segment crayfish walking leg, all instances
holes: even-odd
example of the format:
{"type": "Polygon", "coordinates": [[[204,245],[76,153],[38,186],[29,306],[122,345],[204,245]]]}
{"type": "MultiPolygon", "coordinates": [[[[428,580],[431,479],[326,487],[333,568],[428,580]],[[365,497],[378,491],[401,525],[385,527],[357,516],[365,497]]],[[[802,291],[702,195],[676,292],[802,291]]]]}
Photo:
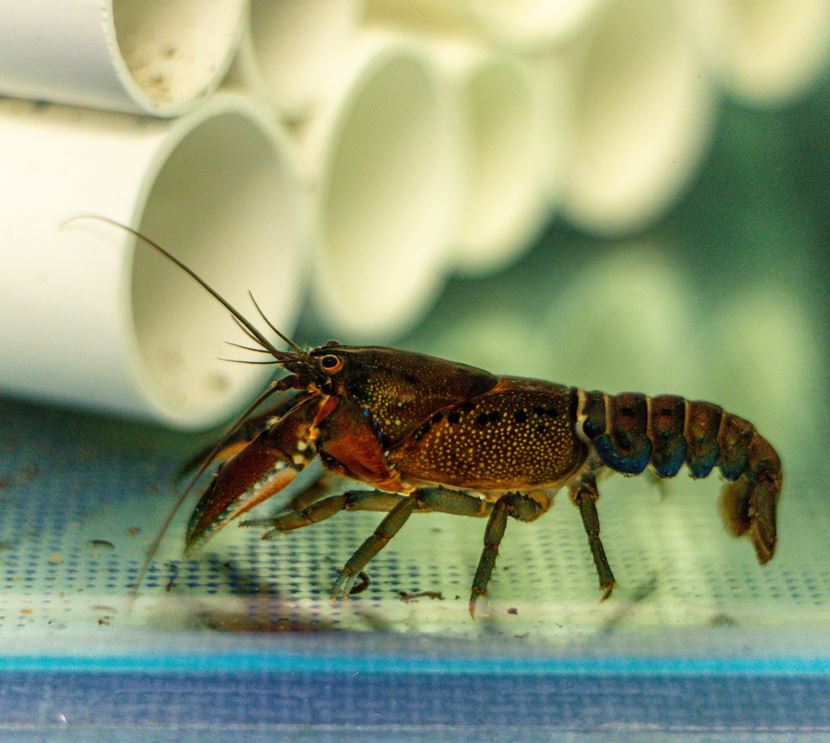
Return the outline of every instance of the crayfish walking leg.
{"type": "Polygon", "coordinates": [[[603,593],[602,600],[607,599],[611,594],[615,585],[615,580],[606,556],[600,536],[600,528],[599,519],[596,507],[596,502],[599,496],[594,474],[586,471],[570,489],[571,498],[575,505],[579,508],[582,520],[588,539],[589,545],[599,578],[600,589],[603,593]]]}
{"type": "Polygon", "coordinates": [[[312,525],[332,517],[342,511],[362,511],[389,512],[408,496],[382,491],[348,491],[338,495],[321,498],[304,507],[261,519],[253,519],[242,522],[242,527],[272,527],[263,535],[262,539],[270,539],[280,533],[312,525]]]}
{"type": "MultiPolygon", "coordinates": [[[[363,503],[372,503],[373,498],[388,504],[390,498],[397,497],[402,499],[391,509],[372,535],[370,535],[348,560],[339,574],[332,589],[332,598],[347,596],[357,577],[369,561],[373,557],[389,542],[414,512],[442,512],[448,514],[477,517],[486,516],[493,507],[492,503],[462,491],[456,491],[437,487],[416,490],[407,496],[396,496],[380,491],[364,492],[365,498],[363,503]]],[[[362,510],[382,510],[365,508],[362,510]]]]}
{"type": "Polygon", "coordinates": [[[498,555],[498,551],[506,528],[507,517],[511,516],[520,521],[529,522],[535,520],[550,508],[552,500],[546,493],[536,492],[527,495],[520,493],[506,493],[493,506],[484,534],[484,546],[472,585],[469,607],[470,616],[475,620],[475,610],[478,599],[487,595],[487,587],[498,555]]]}

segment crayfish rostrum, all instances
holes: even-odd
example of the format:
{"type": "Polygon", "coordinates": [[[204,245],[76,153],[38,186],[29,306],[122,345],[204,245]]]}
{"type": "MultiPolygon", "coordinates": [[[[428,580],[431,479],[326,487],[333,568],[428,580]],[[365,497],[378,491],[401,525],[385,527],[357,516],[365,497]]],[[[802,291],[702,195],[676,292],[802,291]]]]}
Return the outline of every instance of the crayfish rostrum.
{"type": "Polygon", "coordinates": [[[246,526],[267,527],[265,536],[309,526],[343,511],[360,510],[386,513],[376,529],[346,562],[333,585],[333,597],[346,597],[368,561],[380,551],[415,512],[439,512],[487,519],[482,554],[473,580],[469,608],[474,617],[477,599],[485,595],[508,517],[532,522],[550,508],[554,494],[564,486],[580,512],[604,599],[616,583],[600,540],[597,479],[605,470],[637,475],[649,467],[661,478],[674,477],[685,463],[694,478],[706,477],[716,466],[726,480],[719,505],[727,527],[735,535],[749,534],[760,564],[772,559],[776,545],[776,510],[782,484],[781,462],[775,450],[751,423],[712,404],[670,395],[651,397],[631,392],[614,395],[532,379],[495,375],[474,367],[408,351],[378,346],[347,346],[334,341],[306,351],[271,327],[292,350],[279,350],[254,325],[192,271],[155,242],[124,227],[179,266],[225,306],[260,351],[289,373],[270,384],[206,457],[200,473],[212,462],[222,462],[189,520],[185,549],[190,552],[232,521],[285,488],[317,456],[328,469],[373,488],[320,497],[296,496],[292,509],[271,517],[240,522],[246,526]],[[263,414],[255,410],[280,390],[294,393],[263,414]]]}

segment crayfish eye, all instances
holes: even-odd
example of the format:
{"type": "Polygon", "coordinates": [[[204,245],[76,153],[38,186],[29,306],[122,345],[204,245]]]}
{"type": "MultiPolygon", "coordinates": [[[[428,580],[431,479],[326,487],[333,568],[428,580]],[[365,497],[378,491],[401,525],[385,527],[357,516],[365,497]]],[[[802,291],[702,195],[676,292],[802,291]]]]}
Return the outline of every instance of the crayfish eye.
{"type": "Polygon", "coordinates": [[[343,362],[342,358],[333,354],[328,354],[321,357],[319,361],[319,365],[326,373],[331,374],[339,372],[343,366],[343,362]]]}

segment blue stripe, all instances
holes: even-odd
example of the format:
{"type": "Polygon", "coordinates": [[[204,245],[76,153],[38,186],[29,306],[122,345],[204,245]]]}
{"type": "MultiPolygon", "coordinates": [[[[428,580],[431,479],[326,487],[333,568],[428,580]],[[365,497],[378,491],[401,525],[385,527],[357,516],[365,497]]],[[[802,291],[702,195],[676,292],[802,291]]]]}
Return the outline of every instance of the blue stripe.
{"type": "Polygon", "coordinates": [[[643,434],[633,436],[629,453],[620,450],[610,434],[605,433],[594,442],[595,448],[603,463],[615,470],[627,474],[636,475],[641,473],[649,463],[652,449],[650,440],[643,434]]]}
{"type": "Polygon", "coordinates": [[[40,656],[28,655],[0,657],[0,672],[285,672],[326,673],[465,674],[560,675],[579,674],[602,675],[777,675],[830,674],[830,657],[787,656],[698,658],[668,657],[545,658],[523,657],[483,658],[448,658],[334,654],[330,655],[237,652],[207,655],[114,655],[96,656],[68,655],[40,656]]]}
{"type": "Polygon", "coordinates": [[[270,739],[351,741],[399,739],[399,725],[416,733],[408,740],[447,739],[446,729],[466,732],[462,740],[557,740],[556,731],[597,731],[592,740],[617,740],[620,732],[629,741],[653,740],[655,731],[672,731],[656,737],[660,740],[676,740],[680,731],[711,740],[734,739],[725,732],[739,732],[749,740],[768,739],[759,733],[807,732],[814,741],[830,730],[830,678],[824,675],[767,676],[754,674],[715,676],[528,675],[262,672],[258,673],[14,673],[0,674],[0,738],[3,731],[30,732],[30,739],[62,741],[113,738],[112,730],[125,731],[117,740],[208,740],[204,735],[221,734],[211,740],[251,740],[250,731],[270,731],[270,739]],[[176,731],[174,738],[159,737],[159,730],[176,731]],[[41,729],[54,732],[54,737],[40,734],[41,729]]]}
{"type": "Polygon", "coordinates": [[[674,477],[682,467],[685,462],[687,451],[686,441],[681,434],[674,434],[670,438],[658,440],[651,457],[651,462],[658,475],[665,478],[674,477]]]}

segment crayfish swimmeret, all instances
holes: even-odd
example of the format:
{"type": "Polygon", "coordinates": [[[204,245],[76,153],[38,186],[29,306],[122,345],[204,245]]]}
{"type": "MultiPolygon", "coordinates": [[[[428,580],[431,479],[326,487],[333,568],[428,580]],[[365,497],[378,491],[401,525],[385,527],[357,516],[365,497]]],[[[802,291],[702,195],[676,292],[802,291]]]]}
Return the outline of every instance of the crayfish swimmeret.
{"type": "Polygon", "coordinates": [[[207,456],[200,473],[212,462],[223,462],[197,505],[187,527],[186,550],[190,552],[232,521],[285,488],[317,456],[327,469],[373,487],[315,499],[298,495],[291,510],[241,525],[270,528],[265,536],[312,525],[345,510],[386,512],[377,528],[346,562],[333,585],[333,597],[346,597],[370,559],[380,551],[416,511],[487,518],[482,554],[473,580],[469,608],[474,617],[477,599],[485,595],[508,517],[532,522],[550,508],[554,493],[565,486],[580,512],[604,598],[611,594],[615,581],[600,539],[597,475],[609,470],[635,476],[649,467],[661,478],[673,477],[685,463],[695,479],[705,477],[717,466],[726,480],[719,505],[727,527],[735,535],[749,534],[760,564],[772,559],[776,545],[776,510],[782,483],[781,463],[775,450],[749,422],[713,404],[670,395],[648,397],[639,393],[606,394],[533,379],[495,375],[477,368],[413,352],[378,346],[347,346],[334,341],[306,351],[271,327],[292,350],[278,350],[257,328],[204,281],[155,242],[125,227],[181,268],[224,305],[258,348],[289,373],[269,385],[207,456]],[[293,390],[294,394],[264,414],[254,412],[274,393],[293,390]]]}

